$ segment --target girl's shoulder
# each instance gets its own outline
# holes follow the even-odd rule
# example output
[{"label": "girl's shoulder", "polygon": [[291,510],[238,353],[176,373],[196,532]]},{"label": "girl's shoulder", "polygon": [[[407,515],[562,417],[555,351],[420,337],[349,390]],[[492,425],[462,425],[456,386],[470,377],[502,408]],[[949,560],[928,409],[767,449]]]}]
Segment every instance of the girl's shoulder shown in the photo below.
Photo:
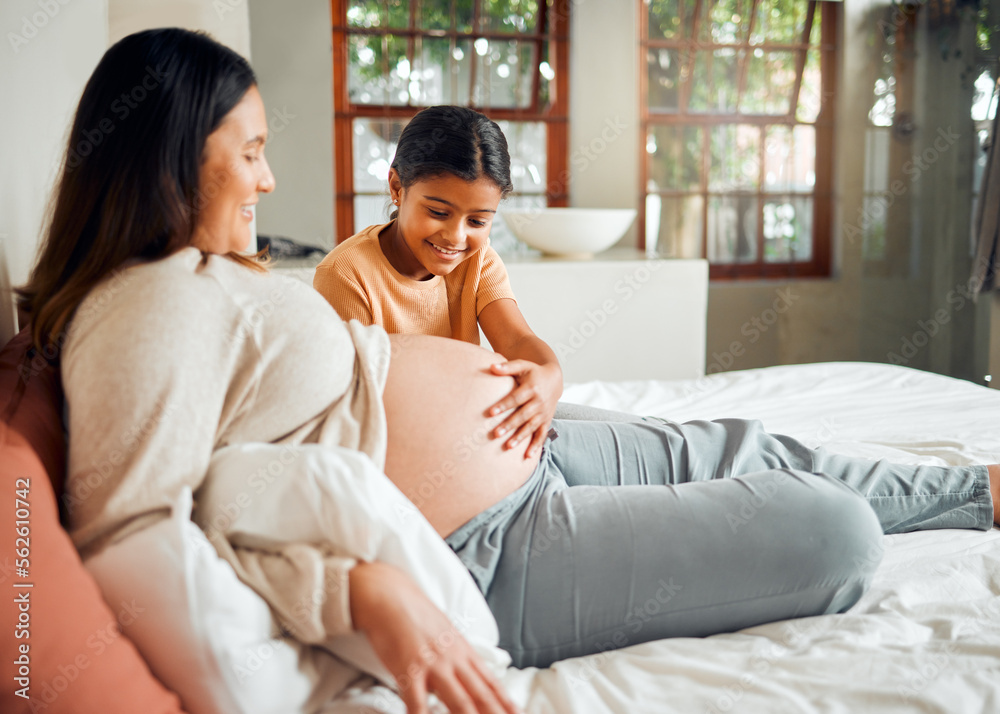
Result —
[{"label": "girl's shoulder", "polygon": [[383,256],[378,239],[378,234],[385,224],[369,226],[342,242],[327,254],[317,266],[317,272],[332,274],[345,273],[353,273],[367,268],[382,261]]}]

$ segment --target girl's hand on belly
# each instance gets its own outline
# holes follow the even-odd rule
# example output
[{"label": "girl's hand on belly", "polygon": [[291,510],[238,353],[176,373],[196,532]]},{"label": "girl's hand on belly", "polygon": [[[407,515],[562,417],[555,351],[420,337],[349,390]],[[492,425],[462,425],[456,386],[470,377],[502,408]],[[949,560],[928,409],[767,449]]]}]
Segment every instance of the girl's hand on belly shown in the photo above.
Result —
[{"label": "girl's hand on belly", "polygon": [[490,367],[494,374],[513,376],[518,384],[508,395],[490,408],[488,414],[494,416],[513,410],[496,429],[491,432],[491,438],[500,438],[509,435],[504,444],[504,449],[512,449],[522,442],[527,442],[524,458],[538,456],[547,435],[563,388],[562,373],[558,366],[541,365],[525,360],[512,360],[506,362],[494,364]]},{"label": "girl's hand on belly", "polygon": [[478,655],[447,618],[406,574],[389,565],[376,562],[359,564],[351,570],[349,580],[351,613],[355,628],[366,633],[376,653],[395,678],[409,714],[427,714],[427,694],[436,694],[451,712],[465,714],[517,714],[519,710],[506,694],[499,682],[485,666]]}]

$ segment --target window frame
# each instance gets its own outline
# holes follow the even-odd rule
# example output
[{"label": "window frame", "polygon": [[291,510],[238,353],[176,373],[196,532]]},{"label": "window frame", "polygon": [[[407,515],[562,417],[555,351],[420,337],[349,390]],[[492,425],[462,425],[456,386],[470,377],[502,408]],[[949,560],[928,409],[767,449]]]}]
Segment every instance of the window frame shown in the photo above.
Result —
[{"label": "window frame", "polygon": [[[540,107],[536,72],[531,105],[526,108],[503,108],[483,107],[470,103],[466,105],[483,113],[496,121],[540,122],[546,124],[546,175],[545,192],[546,204],[551,207],[567,206],[569,197],[569,32],[570,10],[574,0],[538,0],[547,7],[539,16],[540,30],[534,33],[474,32],[461,32],[454,30],[423,30],[414,26],[420,2],[411,2],[409,28],[361,28],[349,26],[347,18],[350,0],[330,0],[332,24],[333,64],[335,206],[336,240],[339,244],[354,234],[354,201],[358,194],[354,186],[353,122],[357,118],[408,119],[425,106],[412,104],[402,105],[356,104],[351,101],[349,82],[350,36],[355,35],[392,35],[410,38],[408,54],[412,55],[415,38],[474,40],[481,37],[490,40],[517,40],[549,43],[549,63],[556,75],[549,85],[549,102]],[[538,51],[535,65],[542,59]]]},{"label": "window frame", "polygon": [[[789,114],[784,117],[776,115],[687,113],[679,108],[676,113],[650,112],[648,78],[648,51],[657,49],[706,50],[731,46],[691,39],[650,39],[648,7],[645,0],[636,0],[639,8],[639,47],[640,121],[639,144],[640,190],[637,221],[640,249],[646,250],[646,204],[648,195],[698,195],[704,198],[701,210],[701,258],[708,259],[708,197],[714,195],[753,195],[758,203],[756,232],[758,249],[756,261],[744,263],[710,263],[709,274],[711,280],[804,277],[829,277],[831,273],[834,187],[833,182],[834,135],[837,98],[836,92],[842,3],[825,0],[812,0],[809,12],[819,11],[822,31],[820,44],[821,107],[814,123],[795,120],[795,101],[791,102]],[[710,157],[703,143],[701,180],[698,192],[680,191],[648,191],[649,161],[646,147],[649,130],[658,126],[694,126],[706,128],[726,125],[757,125],[814,126],[816,131],[815,182],[811,195],[813,202],[812,233],[812,257],[809,261],[787,262],[766,262],[763,249],[764,238],[760,203],[762,196],[777,195],[761,185],[753,192],[709,192],[706,165]],[[746,52],[756,48],[798,51],[797,67],[804,66],[809,37],[797,43],[767,43],[750,46],[749,37],[759,0],[753,0],[750,25],[741,48]],[[695,18],[692,35],[697,36],[701,5],[712,0],[695,0]],[[800,91],[801,69],[796,78],[795,95]]]}]

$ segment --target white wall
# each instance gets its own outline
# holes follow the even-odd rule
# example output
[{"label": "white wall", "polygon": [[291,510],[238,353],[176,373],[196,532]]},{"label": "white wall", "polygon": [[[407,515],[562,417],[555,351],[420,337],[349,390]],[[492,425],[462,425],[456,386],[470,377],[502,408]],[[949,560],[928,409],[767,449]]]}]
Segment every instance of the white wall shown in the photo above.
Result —
[{"label": "white wall", "polygon": [[43,216],[64,149],[70,123],[85,82],[106,48],[108,39],[106,0],[76,0],[67,4],[51,3],[53,11],[51,18],[34,0],[5,0],[0,6],[0,92],[5,108],[0,114],[0,232],[14,285],[25,282],[34,260]]},{"label": "white wall", "polygon": [[303,243],[329,248],[334,247],[334,173],[332,75],[332,47],[329,0],[289,0],[279,3],[272,0],[252,0],[249,4],[250,40],[254,67],[268,115],[270,137],[266,153],[277,182],[275,193],[262,196],[258,207],[257,230],[259,234],[284,236]]},{"label": "white wall", "polygon": [[[593,1],[572,3],[570,61],[570,205],[582,207],[638,208],[639,180],[638,150],[639,142],[637,3],[632,0]],[[634,225],[618,244],[637,245],[637,233]]]},{"label": "white wall", "polygon": [[181,27],[192,30],[202,30],[208,32],[212,37],[245,57],[250,58],[250,46],[248,13],[245,0],[170,0],[109,0],[108,15],[108,41],[110,45],[129,34],[143,30],[159,27]]}]

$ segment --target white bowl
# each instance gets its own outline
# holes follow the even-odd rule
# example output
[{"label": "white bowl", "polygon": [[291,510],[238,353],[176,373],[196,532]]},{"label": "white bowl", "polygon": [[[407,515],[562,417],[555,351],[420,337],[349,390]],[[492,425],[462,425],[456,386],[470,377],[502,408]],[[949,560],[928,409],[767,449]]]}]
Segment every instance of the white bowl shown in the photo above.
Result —
[{"label": "white bowl", "polygon": [[556,208],[504,209],[500,213],[506,224],[518,239],[529,246],[547,254],[574,257],[587,257],[609,248],[621,238],[632,224],[636,214],[635,209]]}]

